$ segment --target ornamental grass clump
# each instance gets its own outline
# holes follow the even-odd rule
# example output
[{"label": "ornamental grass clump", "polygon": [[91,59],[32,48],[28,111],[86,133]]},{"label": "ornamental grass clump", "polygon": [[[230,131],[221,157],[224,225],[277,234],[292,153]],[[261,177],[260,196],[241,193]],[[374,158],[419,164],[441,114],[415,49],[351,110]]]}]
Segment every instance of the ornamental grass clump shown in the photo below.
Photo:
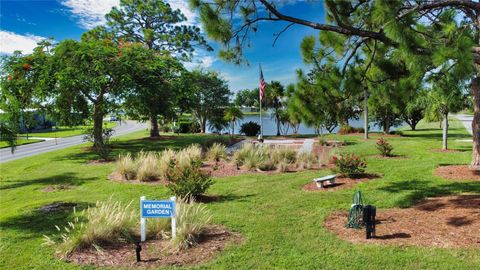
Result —
[{"label": "ornamental grass clump", "polygon": [[132,202],[126,205],[120,202],[113,200],[111,196],[106,202],[97,202],[95,207],[89,207],[77,215],[74,207],[74,218],[66,226],[62,227],[56,225],[55,228],[61,234],[51,237],[44,235],[44,245],[56,245],[56,251],[63,259],[74,251],[87,248],[93,247],[97,249],[124,242],[132,241],[137,227],[138,220],[136,212],[131,206]]},{"label": "ornamental grass clump", "polygon": [[297,157],[297,153],[295,150],[288,148],[276,148],[271,151],[271,157],[273,161],[273,162],[277,164],[281,162],[283,163],[287,163],[292,164],[296,162]]},{"label": "ornamental grass clump", "polygon": [[392,151],[393,151],[393,147],[388,141],[383,138],[379,138],[376,143],[376,147],[380,153],[383,157],[389,157],[393,156]]},{"label": "ornamental grass clump", "polygon": [[135,179],[137,172],[137,164],[133,158],[132,157],[130,153],[125,154],[127,155],[122,156],[120,155],[116,163],[116,167],[115,172],[121,175],[122,179],[127,180],[131,180]]},{"label": "ornamental grass clump", "polygon": [[160,176],[159,163],[159,158],[157,153],[151,152],[141,152],[137,158],[138,167],[137,174],[137,179],[140,181],[146,181],[144,182],[157,180]]},{"label": "ornamental grass clump", "polygon": [[173,247],[178,250],[186,249],[197,244],[198,240],[202,233],[206,230],[207,226],[211,220],[211,216],[205,206],[200,204],[195,203],[194,199],[187,197],[184,199],[177,199],[175,211],[177,222],[177,226],[176,237],[172,241]]},{"label": "ornamental grass clump", "polygon": [[200,146],[198,145],[192,145],[179,151],[175,154],[176,166],[177,166],[182,169],[184,169],[188,168],[192,166],[200,166],[202,163],[202,150]]},{"label": "ornamental grass clump", "polygon": [[335,156],[332,157],[332,161],[335,167],[331,170],[335,173],[337,173],[343,176],[350,177],[356,177],[360,176],[365,173],[365,168],[366,170],[367,165],[364,159],[360,158],[353,154],[341,154],[339,157]]},{"label": "ornamental grass clump", "polygon": [[245,143],[247,144],[243,144],[241,148],[237,150],[234,154],[234,160],[237,165],[240,166],[244,165],[245,162],[248,157],[252,156],[255,154],[256,150],[254,145],[249,143]]},{"label": "ornamental grass clump", "polygon": [[160,153],[158,163],[158,173],[160,178],[162,179],[166,179],[168,171],[173,162],[174,162],[176,153],[172,150],[171,149],[167,149]]},{"label": "ornamental grass clump", "polygon": [[317,163],[319,163],[319,159],[316,155],[312,153],[302,152],[297,155],[296,164],[298,168],[303,169],[309,169],[313,167]]},{"label": "ornamental grass clump", "polygon": [[227,155],[226,153],[226,149],[225,145],[218,143],[214,143],[208,150],[206,155],[208,160],[218,162],[222,160],[222,159],[226,159]]}]

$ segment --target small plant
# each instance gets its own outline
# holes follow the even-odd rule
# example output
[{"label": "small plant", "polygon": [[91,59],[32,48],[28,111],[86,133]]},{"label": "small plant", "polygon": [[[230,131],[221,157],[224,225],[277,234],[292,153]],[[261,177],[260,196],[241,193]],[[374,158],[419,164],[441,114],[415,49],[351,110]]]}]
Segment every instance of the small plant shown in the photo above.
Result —
[{"label": "small plant", "polygon": [[321,146],[328,146],[329,144],[327,140],[322,136],[319,136],[318,139],[318,144]]},{"label": "small plant", "polygon": [[141,152],[137,158],[138,166],[137,175],[137,179],[140,181],[153,181],[158,179],[160,175],[159,165],[158,158],[158,154],[151,152]]},{"label": "small plant", "polygon": [[211,216],[205,206],[195,203],[194,199],[190,198],[184,199],[177,199],[175,212],[177,221],[177,229],[176,238],[172,240],[173,247],[178,250],[185,249],[194,245],[197,243],[198,239],[205,230],[207,226],[211,219]]},{"label": "small plant", "polygon": [[319,160],[317,156],[312,153],[308,153],[304,152],[303,153],[299,153],[297,156],[297,160],[296,165],[297,163],[298,168],[303,169],[308,169],[312,168],[315,163],[319,162]]},{"label": "small plant", "polygon": [[[114,200],[110,197],[106,202],[97,202],[95,207],[90,207],[83,211],[78,216],[74,210],[74,219],[68,223],[68,225],[62,228],[54,226],[60,234],[59,237],[51,237],[44,235],[44,245],[56,245],[56,252],[63,257],[68,255],[75,250],[92,247],[102,247],[131,240],[136,229],[137,219],[135,212],[131,207],[131,203],[126,205]],[[55,241],[54,238],[60,238],[60,240]]]},{"label": "small plant", "polygon": [[334,156],[332,157],[332,161],[335,166],[333,170],[334,173],[338,173],[344,176],[351,177],[356,177],[364,173],[367,166],[365,160],[360,158],[353,154],[343,154],[338,157]]},{"label": "small plant", "polygon": [[209,149],[207,153],[207,158],[212,161],[218,162],[221,160],[226,158],[226,149],[225,145],[218,143],[214,143]]},{"label": "small plant", "polygon": [[253,136],[257,136],[260,132],[261,127],[256,122],[250,121],[245,123],[244,122],[241,126],[240,131],[241,134],[244,134],[251,137]]},{"label": "small plant", "polygon": [[167,173],[171,165],[175,158],[176,152],[170,149],[167,149],[162,152],[159,156],[158,165],[158,174],[160,178],[164,179],[167,177]]},{"label": "small plant", "polygon": [[118,160],[116,164],[116,172],[121,175],[124,180],[130,180],[135,179],[137,171],[137,165],[130,153],[127,153],[127,154],[123,156],[119,156]]},{"label": "small plant", "polygon": [[204,194],[206,191],[213,183],[210,175],[202,171],[201,170],[199,165],[193,164],[189,166],[183,168],[179,166],[174,162],[170,167],[167,173],[167,180],[170,182],[167,186],[176,196],[181,197],[191,196],[191,197],[195,198],[202,194]]},{"label": "small plant", "polygon": [[393,147],[388,141],[383,138],[379,138],[376,143],[376,147],[382,156],[387,157],[391,157],[392,155]]},{"label": "small plant", "polygon": [[271,155],[274,163],[284,162],[291,163],[295,163],[297,157],[297,153],[296,151],[289,148],[276,148],[272,150]]}]

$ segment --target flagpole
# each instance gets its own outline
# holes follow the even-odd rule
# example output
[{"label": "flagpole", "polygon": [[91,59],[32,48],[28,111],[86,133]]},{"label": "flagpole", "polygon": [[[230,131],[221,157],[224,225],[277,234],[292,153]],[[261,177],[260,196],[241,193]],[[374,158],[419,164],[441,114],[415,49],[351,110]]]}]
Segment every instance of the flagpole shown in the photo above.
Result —
[{"label": "flagpole", "polygon": [[[263,98],[261,94],[259,92],[259,99],[260,107],[259,105],[260,113],[260,124],[261,128],[260,132],[259,141],[263,143],[263,125],[262,110],[262,106]],[[263,78],[263,76],[261,68],[261,64],[259,62],[259,69],[260,75],[262,80]],[[258,91],[261,92],[261,90]]]}]

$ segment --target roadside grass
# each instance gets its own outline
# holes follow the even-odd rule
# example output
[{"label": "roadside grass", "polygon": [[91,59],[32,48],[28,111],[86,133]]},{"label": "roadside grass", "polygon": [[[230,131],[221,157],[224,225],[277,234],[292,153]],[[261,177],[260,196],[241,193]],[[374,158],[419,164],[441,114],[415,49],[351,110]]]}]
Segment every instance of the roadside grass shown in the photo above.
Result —
[{"label": "roadside grass", "polygon": [[[28,139],[28,140],[23,138],[19,138],[18,140],[17,138],[17,146],[20,145],[28,144],[33,143],[44,141],[41,139]],[[8,143],[5,141],[0,141],[0,148],[5,148],[10,147]]]},{"label": "roadside grass", "polygon": [[[30,132],[28,134],[29,137],[53,138],[55,137],[60,138],[76,136],[85,134],[86,130],[93,127],[93,125],[84,125],[80,126],[75,126],[71,127],[67,126],[60,126],[55,130],[42,130]],[[108,122],[105,122],[104,126],[108,128],[112,128],[116,126],[117,124],[116,122],[112,122],[106,121]],[[28,135],[25,133],[21,133],[23,134],[19,134],[19,136],[25,137]]]},{"label": "roadside grass", "polygon": [[[324,220],[332,211],[349,209],[354,190],[361,189],[368,203],[380,208],[407,207],[426,197],[469,192],[480,193],[480,182],[450,182],[432,175],[432,170],[441,164],[468,164],[471,157],[471,143],[459,142],[454,140],[471,138],[459,121],[451,120],[450,147],[461,152],[449,153],[437,153],[430,150],[441,148],[441,131],[436,124],[420,123],[417,131],[402,130],[406,137],[386,137],[394,147],[393,154],[404,155],[406,159],[378,159],[375,147],[376,138],[365,140],[359,135],[347,136],[327,135],[332,138],[348,141],[348,145],[341,150],[366,157],[368,165],[367,172],[383,174],[382,178],[358,184],[355,188],[335,191],[310,193],[302,191],[301,187],[315,177],[329,174],[328,170],[273,174],[247,174],[231,177],[217,178],[208,193],[219,196],[219,200],[206,205],[213,217],[212,223],[223,225],[242,234],[246,238],[242,245],[229,247],[212,261],[197,268],[202,269],[425,269],[477,269],[480,264],[480,253],[478,249],[449,249],[353,244],[340,239],[323,227]],[[93,269],[93,266],[79,266],[60,261],[53,256],[53,248],[40,246],[43,234],[50,235],[55,233],[54,225],[64,226],[72,216],[71,211],[66,210],[45,214],[35,210],[40,206],[58,201],[77,203],[79,210],[100,200],[105,201],[111,196],[125,203],[138,199],[143,195],[153,199],[162,199],[171,195],[166,187],[158,185],[119,183],[106,180],[115,167],[113,163],[86,165],[88,160],[96,157],[86,151],[86,144],[0,164],[0,254],[0,269]],[[181,135],[158,140],[141,139],[148,135],[143,131],[121,137],[114,142],[114,154],[130,152],[161,150],[167,148],[179,149],[196,142],[203,142],[215,136],[204,135]],[[70,184],[72,189],[46,193],[42,191],[44,187],[56,184]]]}]

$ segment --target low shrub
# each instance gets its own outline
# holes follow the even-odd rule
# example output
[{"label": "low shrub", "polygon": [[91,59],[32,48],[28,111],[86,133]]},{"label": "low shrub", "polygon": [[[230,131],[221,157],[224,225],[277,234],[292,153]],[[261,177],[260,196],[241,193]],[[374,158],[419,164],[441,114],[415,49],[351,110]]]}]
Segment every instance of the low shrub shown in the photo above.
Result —
[{"label": "low shrub", "polygon": [[[111,196],[106,202],[97,202],[95,207],[90,207],[83,211],[78,215],[74,212],[74,219],[68,223],[68,225],[62,228],[55,226],[60,235],[57,237],[51,237],[44,235],[44,245],[56,245],[56,252],[63,258],[76,250],[92,247],[103,247],[127,241],[131,241],[135,231],[137,230],[137,225],[138,219],[136,215],[136,211],[132,209],[131,203],[125,205],[120,202],[113,200]],[[53,238],[59,238],[57,243]]]},{"label": "low shrub", "polygon": [[359,133],[363,133],[365,132],[364,128],[357,128],[350,126],[343,126],[339,128],[338,134],[344,135],[346,134]]},{"label": "low shrub", "polygon": [[218,162],[221,160],[226,158],[226,149],[225,145],[218,143],[214,143],[208,150],[207,155],[206,155],[208,159],[209,160],[213,161]]},{"label": "low shrub", "polygon": [[181,167],[174,162],[170,167],[167,173],[167,180],[170,182],[167,186],[175,195],[182,198],[188,196],[195,198],[202,194],[204,194],[209,187],[213,184],[213,182],[210,175],[200,170],[200,166],[192,163],[191,166]]},{"label": "low shrub", "polygon": [[338,157],[334,156],[332,158],[333,163],[335,167],[332,171],[335,173],[338,173],[344,176],[351,177],[356,177],[364,173],[367,166],[364,159],[360,158],[353,154],[343,154]]},{"label": "low shrub", "polygon": [[120,155],[116,163],[116,167],[115,172],[121,175],[123,180],[131,180],[135,179],[137,171],[137,164],[132,157],[130,153],[125,154],[127,155],[122,156]]},{"label": "low shrub", "polygon": [[205,230],[207,226],[211,219],[211,216],[205,206],[195,203],[194,199],[188,198],[184,199],[177,199],[175,212],[177,221],[177,227],[176,236],[172,243],[174,248],[178,250],[185,249],[194,245],[197,243],[198,239]]},{"label": "low shrub", "polygon": [[159,164],[159,159],[158,154],[157,154],[153,152],[141,152],[137,158],[138,168],[136,175],[137,175],[137,179],[140,181],[151,181],[156,180],[158,179],[160,175]]},{"label": "low shrub", "polygon": [[260,133],[260,129],[261,129],[260,125],[255,122],[251,121],[245,123],[243,123],[240,128],[240,132],[241,134],[245,134],[247,136],[256,136]]},{"label": "low shrub", "polygon": [[393,147],[388,141],[383,138],[379,138],[376,143],[376,147],[382,156],[387,157],[393,156],[392,155]]}]

